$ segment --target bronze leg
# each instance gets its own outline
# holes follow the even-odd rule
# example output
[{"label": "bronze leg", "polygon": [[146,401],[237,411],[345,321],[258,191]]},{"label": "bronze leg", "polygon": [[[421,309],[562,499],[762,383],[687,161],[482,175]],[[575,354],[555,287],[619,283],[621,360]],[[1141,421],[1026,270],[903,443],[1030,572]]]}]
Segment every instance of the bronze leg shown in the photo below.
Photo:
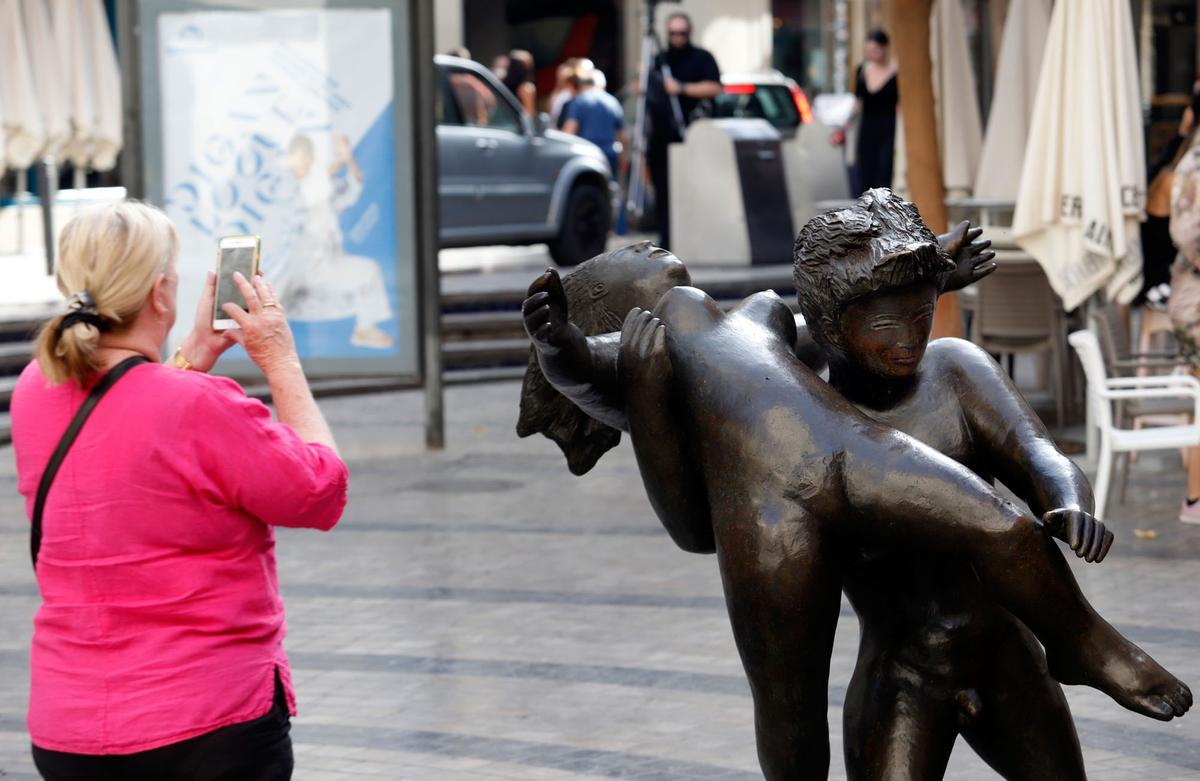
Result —
[{"label": "bronze leg", "polygon": [[921,673],[879,659],[865,660],[861,657],[848,691],[844,711],[844,751],[848,780],[853,781],[923,781],[942,778],[957,736],[957,707],[950,693],[924,679]]},{"label": "bronze leg", "polygon": [[1044,778],[1059,781],[1084,781],[1086,775],[1079,741],[1068,705],[1060,685],[1049,676],[1044,655],[1031,634],[1024,627],[1013,626],[1012,630],[997,634],[993,654],[994,663],[986,668],[980,694],[982,705],[979,718],[965,725],[961,733],[982,758],[1004,778],[1010,781],[1039,781]]},{"label": "bronze leg", "polygon": [[758,757],[767,781],[792,781],[827,778],[829,761],[827,702],[829,663],[840,605],[840,557],[820,540],[816,524],[805,518],[782,521],[770,529],[756,521],[750,534],[718,536],[721,567],[733,632],[751,687],[754,702]]}]

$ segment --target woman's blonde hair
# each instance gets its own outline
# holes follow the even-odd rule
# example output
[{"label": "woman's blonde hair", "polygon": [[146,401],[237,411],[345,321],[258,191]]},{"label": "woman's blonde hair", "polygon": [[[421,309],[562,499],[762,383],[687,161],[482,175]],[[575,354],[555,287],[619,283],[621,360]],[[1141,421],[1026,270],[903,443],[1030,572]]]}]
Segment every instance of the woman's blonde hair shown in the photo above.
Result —
[{"label": "woman's blonde hair", "polygon": [[43,375],[54,385],[70,379],[83,386],[99,368],[97,355],[101,331],[119,331],[133,322],[160,274],[166,273],[178,251],[178,236],[167,215],[155,207],[134,200],[88,208],[68,222],[61,232],[56,263],[57,286],[68,299],[69,310],[43,325],[37,337],[36,356]]}]

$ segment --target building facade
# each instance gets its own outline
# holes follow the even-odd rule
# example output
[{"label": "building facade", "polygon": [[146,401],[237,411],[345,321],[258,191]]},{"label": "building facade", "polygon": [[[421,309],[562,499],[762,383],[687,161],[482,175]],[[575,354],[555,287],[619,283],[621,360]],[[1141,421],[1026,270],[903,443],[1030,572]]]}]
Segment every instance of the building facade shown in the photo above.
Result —
[{"label": "building facade", "polygon": [[[796,80],[811,95],[852,90],[855,69],[862,60],[863,43],[871,29],[888,29],[888,0],[659,0],[655,32],[661,41],[666,15],[681,10],[693,17],[695,42],[713,52],[724,73],[748,73],[774,68]],[[436,0],[437,47],[440,52],[466,46],[477,60],[489,64],[494,57],[515,48],[531,51],[538,66],[537,79],[540,94],[547,95],[553,87],[555,65],[568,57],[590,57],[607,75],[611,91],[618,92],[635,78],[644,43],[645,0]],[[1141,64],[1141,84],[1151,153],[1169,137],[1190,100],[1191,86],[1200,70],[1197,17],[1200,0],[1130,0]],[[1004,23],[1011,3],[1036,0],[955,0],[961,3],[982,116],[986,120]]]}]

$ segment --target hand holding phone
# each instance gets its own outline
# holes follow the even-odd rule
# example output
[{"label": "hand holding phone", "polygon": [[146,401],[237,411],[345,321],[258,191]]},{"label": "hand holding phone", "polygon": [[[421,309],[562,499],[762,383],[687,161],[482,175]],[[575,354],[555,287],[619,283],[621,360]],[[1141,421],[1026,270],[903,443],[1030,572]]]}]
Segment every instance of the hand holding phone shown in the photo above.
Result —
[{"label": "hand holding phone", "polygon": [[224,303],[233,303],[245,310],[249,308],[245,297],[234,280],[234,272],[241,273],[246,280],[253,280],[258,273],[261,241],[258,236],[226,236],[219,241],[217,260],[217,286],[212,315],[212,329],[219,331],[239,328],[238,324],[223,311]]},{"label": "hand holding phone", "polygon": [[225,314],[236,321],[238,328],[224,332],[244,348],[252,361],[271,379],[281,372],[285,374],[302,370],[286,315],[273,289],[260,275],[248,280],[237,271],[232,278],[247,304],[246,310],[231,302],[225,304]]}]

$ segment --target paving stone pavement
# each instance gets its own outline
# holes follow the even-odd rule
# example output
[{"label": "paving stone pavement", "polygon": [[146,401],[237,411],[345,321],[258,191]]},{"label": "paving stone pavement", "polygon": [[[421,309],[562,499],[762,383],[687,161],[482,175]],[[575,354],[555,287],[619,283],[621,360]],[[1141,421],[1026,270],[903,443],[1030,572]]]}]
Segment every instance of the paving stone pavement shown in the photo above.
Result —
[{"label": "paving stone pavement", "polygon": [[[628,443],[612,452],[583,480],[570,476],[555,446],[543,438],[515,439],[517,385],[507,383],[451,388],[447,396],[448,449],[435,455],[422,451],[420,394],[406,392],[322,401],[352,471],[351,502],[343,522],[332,533],[280,530],[279,558],[300,707],[294,726],[298,781],[386,778],[443,781],[474,779],[758,779],[749,695],[732,641],[715,560],[676,550],[651,514]],[[1168,454],[1135,465],[1129,501],[1111,514],[1119,542],[1105,564],[1074,568],[1085,591],[1101,612],[1178,675],[1200,686],[1200,530],[1174,520],[1184,479],[1176,456]],[[17,492],[10,448],[0,457],[0,780],[34,778],[24,726],[30,620],[38,599],[28,562],[26,522]],[[1092,690],[1068,687],[1090,775],[1096,781],[1200,778],[1200,714],[1165,724],[1131,714]],[[844,606],[834,651],[829,701],[834,779],[844,778],[840,739],[841,702],[857,650],[857,622]],[[997,777],[959,741],[947,777],[971,781]],[[1136,538],[1133,529],[1155,530],[1157,539]]]}]

